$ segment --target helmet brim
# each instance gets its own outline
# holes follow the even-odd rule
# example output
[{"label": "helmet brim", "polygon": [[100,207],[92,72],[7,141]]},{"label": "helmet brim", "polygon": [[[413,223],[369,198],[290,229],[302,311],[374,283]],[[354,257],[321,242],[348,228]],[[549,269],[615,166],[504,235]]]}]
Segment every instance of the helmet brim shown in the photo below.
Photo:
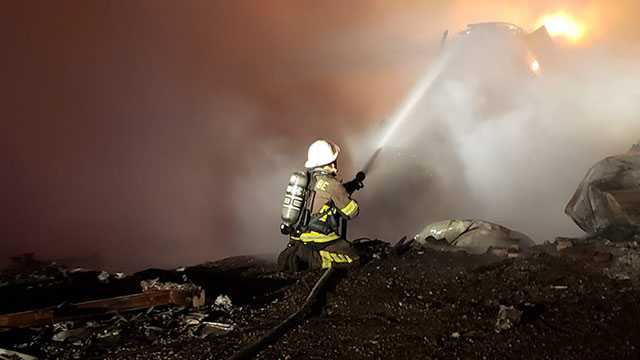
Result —
[{"label": "helmet brim", "polygon": [[306,161],[304,166],[308,169],[325,166],[330,164],[336,161],[338,155],[337,153],[332,157],[334,158],[330,161],[322,163],[317,163]]},{"label": "helmet brim", "polygon": [[322,163],[312,162],[308,160],[306,161],[304,166],[308,169],[312,169],[314,168],[328,165],[336,161],[340,152],[340,148],[337,145],[333,144],[335,148],[335,152],[333,153],[332,157],[327,159],[328,160]]}]

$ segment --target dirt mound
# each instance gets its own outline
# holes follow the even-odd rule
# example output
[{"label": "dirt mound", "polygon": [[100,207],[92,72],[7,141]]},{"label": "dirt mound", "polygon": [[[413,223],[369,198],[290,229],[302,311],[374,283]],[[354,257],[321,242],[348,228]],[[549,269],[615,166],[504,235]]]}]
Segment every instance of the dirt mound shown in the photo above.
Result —
[{"label": "dirt mound", "polygon": [[[495,258],[428,252],[420,253],[414,252],[404,257],[371,263],[353,273],[351,277],[340,283],[329,300],[325,316],[311,319],[262,354],[262,358],[269,359],[288,354],[295,358],[488,358],[524,358],[605,359],[638,358],[640,307],[637,303],[639,292],[628,282],[617,282],[597,273],[587,273],[577,260],[555,257],[542,253],[529,258],[499,261]],[[496,332],[496,322],[500,305],[513,306],[523,312],[519,323],[510,330]]]}]

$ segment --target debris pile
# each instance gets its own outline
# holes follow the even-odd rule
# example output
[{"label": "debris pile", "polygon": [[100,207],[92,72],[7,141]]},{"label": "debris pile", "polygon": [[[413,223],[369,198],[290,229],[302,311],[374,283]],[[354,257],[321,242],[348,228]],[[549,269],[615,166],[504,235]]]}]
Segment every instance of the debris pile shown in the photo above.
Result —
[{"label": "debris pile", "polygon": [[[236,258],[174,271],[150,270],[128,276],[101,271],[69,270],[43,261],[32,267],[12,268],[0,273],[6,284],[0,291],[3,306],[0,310],[0,356],[25,356],[19,358],[30,359],[30,355],[42,359],[70,359],[103,358],[117,348],[119,354],[113,358],[146,358],[145,353],[149,347],[162,348],[191,339],[203,340],[232,332],[236,327],[234,319],[242,308],[232,303],[232,295],[218,292],[226,288],[231,290],[230,294],[239,295],[239,303],[261,303],[268,300],[272,292],[291,282],[287,278],[263,277],[265,264],[254,259]],[[191,281],[191,276],[211,291],[211,298],[205,298],[205,289]],[[243,284],[260,283],[255,289],[239,287]],[[174,355],[176,350],[166,350]],[[43,273],[52,273],[45,277]]]},{"label": "debris pile", "polygon": [[[525,358],[529,357],[574,359],[637,358],[640,353],[640,248],[634,238],[620,243],[585,237],[585,239],[565,239],[532,247],[518,257],[508,258],[459,252],[444,252],[424,247],[393,247],[378,241],[359,242],[357,246],[366,254],[366,263],[350,272],[338,274],[309,316],[258,353],[257,359],[288,358],[477,358],[479,353],[488,358]],[[320,275],[320,271],[287,275],[276,273],[273,266],[248,258],[233,258],[220,262],[173,271],[150,270],[103,284],[94,275],[95,289],[136,281],[138,292],[142,280],[148,291],[174,291],[200,287],[207,293],[205,304],[197,308],[181,305],[159,305],[144,309],[55,322],[34,327],[0,331],[0,348],[45,359],[178,359],[227,358],[262,337],[301,307]],[[185,274],[189,281],[180,282]]]},{"label": "debris pile", "polygon": [[[591,168],[566,206],[565,211],[581,229],[590,234],[598,234],[604,232],[618,231],[620,227],[629,229],[633,232],[640,233],[640,152],[636,151],[634,146],[628,153],[620,155],[608,157],[597,163]],[[625,235],[614,237],[624,239]]]},{"label": "debris pile", "polygon": [[480,220],[461,220],[453,219],[427,225],[421,232],[414,237],[418,246],[433,247],[443,249],[449,247],[456,249],[464,250],[471,253],[480,254],[484,253],[491,249],[511,249],[518,251],[533,246],[534,242],[525,234],[507,228],[503,226],[486,221]]}]

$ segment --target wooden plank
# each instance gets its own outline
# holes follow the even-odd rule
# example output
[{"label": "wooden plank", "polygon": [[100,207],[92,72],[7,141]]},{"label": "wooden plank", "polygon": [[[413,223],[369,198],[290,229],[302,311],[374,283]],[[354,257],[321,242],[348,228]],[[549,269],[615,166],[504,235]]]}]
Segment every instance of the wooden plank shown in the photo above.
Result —
[{"label": "wooden plank", "polygon": [[0,348],[0,359],[5,360],[3,359],[12,360],[37,360],[37,358],[36,357],[21,353],[13,351]]},{"label": "wooden plank", "polygon": [[163,305],[172,305],[196,307],[204,306],[204,290],[200,289],[194,290],[153,290],[138,294],[71,304],[64,306],[41,309],[10,314],[0,315],[0,327],[13,328],[20,328],[40,326],[57,322],[97,316],[111,313],[138,310]]}]

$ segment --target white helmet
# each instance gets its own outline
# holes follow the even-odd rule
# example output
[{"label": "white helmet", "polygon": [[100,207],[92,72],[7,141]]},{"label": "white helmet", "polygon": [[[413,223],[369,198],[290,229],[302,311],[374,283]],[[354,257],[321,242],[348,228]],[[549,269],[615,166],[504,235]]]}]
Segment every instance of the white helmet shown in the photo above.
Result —
[{"label": "white helmet", "polygon": [[311,144],[308,150],[308,158],[305,164],[305,167],[310,169],[313,168],[327,165],[333,163],[337,159],[340,149],[337,145],[325,140],[318,140]]}]

